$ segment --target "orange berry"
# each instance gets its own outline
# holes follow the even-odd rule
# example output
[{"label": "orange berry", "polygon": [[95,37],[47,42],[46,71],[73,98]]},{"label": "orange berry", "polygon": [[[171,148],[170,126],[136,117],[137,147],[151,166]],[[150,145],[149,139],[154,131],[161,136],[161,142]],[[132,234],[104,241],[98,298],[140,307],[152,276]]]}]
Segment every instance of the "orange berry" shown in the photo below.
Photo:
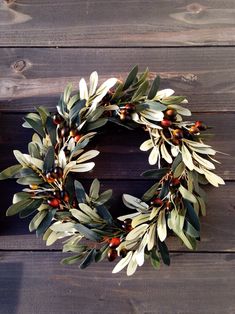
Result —
[{"label": "orange berry", "polygon": [[192,134],[198,134],[200,132],[199,128],[195,127],[197,126],[192,126],[191,128],[190,126],[189,133]]},{"label": "orange berry", "polygon": [[120,238],[116,237],[114,239],[113,237],[110,241],[109,245],[111,248],[115,248],[118,247],[121,241],[120,242]]},{"label": "orange berry", "polygon": [[174,138],[179,139],[183,138],[183,131],[180,129],[176,129],[172,131],[172,133],[174,137]]}]

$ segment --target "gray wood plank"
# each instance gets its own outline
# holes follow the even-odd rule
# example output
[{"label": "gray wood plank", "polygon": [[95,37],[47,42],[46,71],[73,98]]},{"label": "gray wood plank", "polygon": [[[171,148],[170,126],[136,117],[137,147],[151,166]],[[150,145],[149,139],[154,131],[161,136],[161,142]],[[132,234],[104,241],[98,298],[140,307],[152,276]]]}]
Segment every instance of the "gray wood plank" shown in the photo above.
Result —
[{"label": "gray wood plank", "polygon": [[153,270],[147,262],[134,276],[129,278],[123,272],[112,276],[111,271],[115,263],[104,262],[98,265],[94,265],[83,271],[79,270],[76,265],[70,266],[64,266],[59,264],[62,255],[58,253],[32,252],[3,252],[0,264],[0,297],[1,305],[0,314],[23,314],[28,313],[39,314],[58,314],[62,313],[71,314],[79,313],[83,314],[100,313],[120,313],[127,314],[146,313],[150,314],[161,313],[187,313],[230,314],[235,312],[234,296],[235,272],[234,254],[175,254],[172,258],[172,264],[169,268],[163,266],[158,270]]},{"label": "gray wood plank", "polygon": [[[198,245],[198,251],[221,252],[235,252],[235,231],[234,227],[235,223],[234,209],[235,197],[234,192],[235,182],[228,182],[225,186],[218,189],[210,187],[206,188],[207,196],[207,217],[201,217],[201,241]],[[0,250],[15,250],[19,249],[28,250],[42,250],[61,249],[61,242],[47,248],[41,238],[37,239],[34,233],[30,234],[28,230],[28,225],[31,218],[22,220],[17,217],[4,217],[6,209],[10,206],[13,194],[21,189],[10,182],[0,182],[0,190],[4,192],[1,196],[0,232]],[[113,195],[111,211],[114,216],[117,216],[131,212],[122,204],[121,197],[124,192],[139,197],[151,186],[153,182],[133,181],[111,181],[101,181],[103,190],[113,188]],[[179,250],[188,251],[177,238],[170,238],[168,241],[170,251]],[[90,181],[82,181],[87,189],[90,185]]]},{"label": "gray wood plank", "polygon": [[185,95],[189,99],[190,107],[194,112],[235,111],[235,98],[234,94],[235,86],[235,47],[227,48],[194,48],[130,49],[91,49],[56,49],[4,48],[0,49],[0,111],[24,111],[31,110],[37,105],[45,105],[52,109],[58,101],[59,96],[68,82],[73,82],[76,89],[81,76],[88,77],[92,71],[97,70],[100,75],[100,80],[113,76],[124,78],[133,65],[138,64],[143,71],[147,66],[153,74],[157,73],[162,77],[161,88],[173,88],[177,94]]},{"label": "gray wood plank", "polygon": [[[114,179],[118,178],[123,179],[139,179],[142,172],[152,167],[148,166],[148,152],[144,153],[139,150],[140,144],[149,137],[146,132],[141,129],[134,131],[129,131],[123,128],[121,129],[115,126],[110,125],[110,128],[100,131],[96,138],[91,143],[89,147],[98,149],[102,153],[95,159],[97,166],[92,172],[80,175],[90,178],[99,177],[97,178]],[[206,132],[214,135],[205,141],[219,151],[229,154],[229,156],[220,154],[217,155],[217,159],[223,164],[216,164],[217,172],[227,180],[231,180],[235,179],[235,166],[234,159],[235,153],[234,134],[235,130],[234,119],[234,113],[205,113],[201,114],[194,114],[190,120],[204,120],[210,126],[214,128]],[[23,115],[3,113],[0,117],[1,132],[0,137],[0,152],[3,152],[0,156],[0,170],[15,163],[15,159],[12,152],[15,148],[23,151],[21,152],[27,152],[27,146],[31,139],[32,131],[21,127]]]},{"label": "gray wood plank", "polygon": [[46,0],[42,1],[12,0],[5,0],[0,3],[1,14],[0,45],[5,46],[9,45],[14,46],[102,46],[175,46],[182,45],[186,46],[199,45],[230,45],[235,43],[234,20],[235,3],[231,0],[224,1],[220,0],[204,0],[199,3],[179,0],[171,1],[158,0],[138,1],[131,0],[123,1],[114,0],[90,1],[80,0],[60,1]]}]

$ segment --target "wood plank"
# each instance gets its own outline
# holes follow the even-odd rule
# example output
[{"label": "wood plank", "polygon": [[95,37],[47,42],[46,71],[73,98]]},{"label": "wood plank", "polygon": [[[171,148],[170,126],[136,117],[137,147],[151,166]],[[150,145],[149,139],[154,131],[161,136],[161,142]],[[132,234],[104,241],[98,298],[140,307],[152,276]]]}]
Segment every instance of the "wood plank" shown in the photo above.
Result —
[{"label": "wood plank", "polygon": [[114,263],[105,262],[98,265],[93,265],[83,271],[78,269],[76,265],[70,266],[59,265],[61,254],[57,253],[33,252],[3,252],[0,264],[0,292],[1,310],[3,314],[44,313],[56,314],[65,313],[71,314],[76,313],[88,314],[95,313],[121,313],[126,314],[147,313],[151,314],[158,313],[187,313],[230,314],[235,312],[234,297],[235,272],[234,254],[175,254],[172,258],[172,264],[169,268],[162,266],[159,271],[155,270],[147,263],[131,278],[126,277],[125,273],[111,274]]},{"label": "wood plank", "polygon": [[[234,212],[235,196],[234,194],[235,182],[225,184],[227,185],[218,189],[210,187],[206,188],[207,194],[207,217],[201,217],[202,226],[201,229],[201,241],[198,245],[198,251],[220,252],[224,251],[229,252],[235,252],[235,228],[234,230],[235,220]],[[34,233],[30,234],[28,230],[28,225],[31,218],[21,220],[17,217],[4,217],[6,209],[10,206],[13,194],[20,190],[20,188],[8,181],[9,182],[0,182],[0,190],[5,192],[1,196],[0,232],[0,250],[15,250],[19,249],[28,250],[61,249],[61,243],[59,242],[50,247],[46,247],[41,238],[37,239]],[[124,192],[139,197],[152,185],[152,181],[147,182],[139,181],[106,181],[101,181],[103,190],[113,188],[113,195],[111,211],[114,216],[125,214],[130,211],[122,205],[121,197]],[[172,238],[168,240],[170,250],[182,250],[187,251],[187,249],[182,245],[178,239]],[[90,185],[90,181],[82,181],[87,189]]]},{"label": "wood plank", "polygon": [[79,47],[86,46],[121,46],[125,47],[130,46],[176,46],[180,45],[189,46],[196,45],[200,46],[207,45],[230,45],[235,43],[234,20],[235,5],[233,0],[222,1],[218,0],[205,0],[201,3],[193,3],[179,0],[171,1],[157,0],[139,1],[129,0],[124,2],[116,0],[88,1],[79,1],[74,0],[66,1],[60,0],[56,2],[56,7],[54,1],[5,0],[0,3],[1,15],[1,27],[0,40],[1,46],[66,46],[75,46]]},{"label": "wood plank", "polygon": [[[150,168],[147,163],[148,157],[148,153],[141,152],[139,149],[140,144],[147,138],[147,133],[142,131],[142,129],[134,131],[129,131],[125,129],[110,125],[99,134],[93,141],[89,147],[98,149],[102,153],[96,158],[97,168],[84,176],[91,178],[95,177],[109,179],[139,179],[142,172]],[[192,120],[204,120],[210,126],[214,128],[207,133],[214,133],[213,137],[207,140],[214,148],[225,153],[230,154],[229,156],[218,154],[217,158],[221,161],[222,165],[216,165],[217,172],[227,180],[231,180],[235,179],[235,164],[232,156],[235,156],[235,151],[234,136],[230,136],[235,133],[234,117],[234,113],[205,113],[201,114],[196,114],[192,116]],[[27,152],[27,147],[28,143],[31,139],[31,130],[25,129],[21,127],[23,114],[9,114],[5,113],[0,116],[1,133],[0,136],[0,152],[4,152],[0,157],[0,170],[15,163],[15,159],[12,150],[17,149]]]},{"label": "wood plank", "polygon": [[235,111],[235,98],[234,94],[235,86],[235,47],[227,48],[196,48],[128,49],[50,49],[8,48],[0,49],[0,111],[25,111],[32,110],[36,105],[43,104],[53,109],[59,98],[60,94],[68,82],[72,81],[77,89],[79,80],[82,76],[87,77],[92,71],[97,70],[101,80],[112,76],[125,77],[130,68],[138,63],[142,71],[148,66],[153,73],[158,73],[162,77],[161,88],[173,88],[177,94],[183,94],[189,99],[190,107],[194,112]]}]

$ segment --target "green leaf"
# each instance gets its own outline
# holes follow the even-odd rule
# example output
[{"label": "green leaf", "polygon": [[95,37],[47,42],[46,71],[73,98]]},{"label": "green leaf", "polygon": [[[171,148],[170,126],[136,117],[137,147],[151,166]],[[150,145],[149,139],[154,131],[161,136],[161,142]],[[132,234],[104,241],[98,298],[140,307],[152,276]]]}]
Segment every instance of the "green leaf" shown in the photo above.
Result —
[{"label": "green leaf", "polygon": [[89,131],[99,128],[103,126],[107,123],[108,119],[106,118],[101,118],[93,122],[89,122],[86,127],[86,130]]},{"label": "green leaf", "polygon": [[85,226],[81,224],[77,223],[74,227],[76,228],[76,230],[86,238],[89,240],[94,241],[98,241],[100,240],[100,236],[96,233],[90,229]]},{"label": "green leaf", "polygon": [[109,250],[109,244],[105,244],[102,248],[98,250],[95,256],[95,262],[99,262],[101,261],[106,257]]},{"label": "green leaf", "polygon": [[83,99],[81,100],[74,105],[73,106],[70,110],[69,112],[69,116],[71,123],[71,124],[76,123],[79,125],[80,123],[80,118],[79,113],[81,109],[85,107],[86,101],[87,100]]},{"label": "green leaf", "polygon": [[75,181],[74,184],[76,197],[78,202],[81,203],[86,203],[86,194],[83,186],[79,181]]},{"label": "green leaf", "polygon": [[163,168],[159,169],[154,169],[148,170],[142,173],[141,172],[141,176],[155,179],[160,180],[169,170],[169,168]]},{"label": "green leaf", "polygon": [[43,172],[46,173],[52,169],[53,167],[54,169],[54,160],[55,156],[53,155],[55,155],[54,148],[53,146],[49,146],[46,154],[44,159],[43,168]]},{"label": "green leaf", "polygon": [[18,201],[22,201],[22,200],[31,198],[31,194],[26,192],[19,192],[14,194],[12,203],[14,204],[20,202]]},{"label": "green leaf", "polygon": [[150,260],[152,265],[155,269],[159,269],[160,265],[160,261],[157,250],[155,249],[157,248],[155,248],[151,250],[150,255]]},{"label": "green leaf", "polygon": [[185,199],[193,203],[196,203],[197,201],[197,200],[193,193],[192,193],[181,185],[180,184],[179,191],[184,199]]},{"label": "green leaf", "polygon": [[149,205],[142,201],[142,200],[128,194],[123,194],[123,195],[122,199],[124,204],[129,208],[138,210],[143,211],[145,211],[149,209]]},{"label": "green leaf", "polygon": [[163,184],[158,197],[162,199],[168,194],[169,190],[169,184],[170,183],[167,182],[163,183]]},{"label": "green leaf", "polygon": [[29,231],[31,232],[37,229],[40,224],[47,214],[47,211],[45,210],[43,210],[39,212],[34,216],[29,225]]},{"label": "green leaf", "polygon": [[148,99],[150,99],[150,100],[154,98],[156,95],[158,91],[160,84],[160,76],[157,76],[152,83],[150,90],[148,94]]},{"label": "green leaf", "polygon": [[200,232],[193,227],[191,223],[186,220],[185,220],[183,229],[184,229],[185,232],[190,236],[197,239],[198,238],[200,238]]},{"label": "green leaf", "polygon": [[159,102],[157,101],[146,100],[146,101],[142,104],[146,106],[146,108],[152,109],[156,111],[161,111],[161,112],[167,109],[167,107]]},{"label": "green leaf", "polygon": [[132,98],[132,100],[133,102],[138,101],[145,95],[149,85],[149,83],[147,80],[142,83],[134,94]]},{"label": "green leaf", "polygon": [[70,96],[72,92],[73,86],[71,82],[69,83],[68,83],[64,90],[63,96],[63,100],[65,104],[67,104],[69,100]]},{"label": "green leaf", "polygon": [[113,220],[112,216],[108,210],[104,205],[98,205],[100,206],[96,206],[97,213],[98,213],[100,217],[106,221],[107,223],[111,224]]},{"label": "green leaf", "polygon": [[48,210],[47,214],[46,215],[40,224],[36,231],[36,235],[39,236],[43,234],[49,227],[56,212],[56,209],[51,209],[53,210]]},{"label": "green leaf", "polygon": [[14,177],[14,175],[18,173],[18,172],[22,167],[22,165],[20,164],[16,164],[18,165],[14,165],[7,168],[0,173],[0,180],[3,180]]},{"label": "green leaf", "polygon": [[178,105],[184,101],[186,97],[184,96],[169,96],[169,97],[162,99],[162,103],[168,105]]},{"label": "green leaf", "polygon": [[98,198],[99,194],[100,187],[100,183],[98,179],[94,179],[90,187],[90,191],[89,194],[90,198],[96,200]]},{"label": "green leaf", "polygon": [[133,252],[131,251],[129,251],[126,256],[119,261],[114,268],[112,272],[113,273],[117,273],[119,272],[128,265],[133,255]]},{"label": "green leaf", "polygon": [[37,143],[33,142],[30,142],[28,145],[28,151],[30,155],[31,156],[35,158],[41,159],[40,149]]},{"label": "green leaf", "polygon": [[96,249],[94,248],[90,250],[90,251],[82,262],[79,267],[81,269],[85,269],[87,267],[94,261],[96,253]]},{"label": "green leaf", "polygon": [[164,210],[160,211],[160,212],[158,216],[157,225],[157,231],[159,239],[162,242],[164,242],[167,236],[167,227],[166,223],[165,210]]},{"label": "green leaf", "polygon": [[146,202],[150,200],[154,195],[156,191],[159,186],[159,183],[158,182],[156,183],[147,190],[142,197],[142,200]]},{"label": "green leaf", "polygon": [[56,137],[56,126],[53,122],[53,121],[52,117],[48,116],[50,117],[47,117],[46,124],[46,129],[48,133],[51,140],[52,145],[55,146],[56,142],[57,142]]},{"label": "green leaf", "polygon": [[24,116],[24,120],[37,132],[40,136],[45,137],[45,133],[43,129],[42,122],[43,121],[39,120],[34,119],[36,120],[31,119],[26,116],[25,118]]},{"label": "green leaf", "polygon": [[181,149],[182,155],[182,159],[187,168],[192,171],[194,169],[194,165],[191,154],[190,153],[188,149],[185,145],[182,145]]},{"label": "green leaf", "polygon": [[67,105],[68,110],[72,110],[71,109],[74,105],[80,98],[80,97],[79,93],[71,97]]},{"label": "green leaf", "polygon": [[23,185],[25,185],[40,184],[44,182],[44,180],[37,176],[24,176],[26,177],[22,177],[17,180],[17,183]]},{"label": "green leaf", "polygon": [[158,238],[158,246],[160,254],[164,264],[169,266],[170,264],[170,258],[168,249],[166,244],[164,243],[166,242],[161,242]]},{"label": "green leaf", "polygon": [[78,261],[82,259],[83,255],[84,254],[79,254],[77,255],[71,256],[63,259],[61,260],[61,264],[70,265],[74,264]]},{"label": "green leaf", "polygon": [[20,171],[16,173],[15,177],[20,178],[24,178],[29,176],[30,177],[38,178],[38,175],[30,168],[24,168],[20,169]]},{"label": "green leaf", "polygon": [[46,121],[48,116],[50,116],[50,114],[47,108],[46,108],[42,106],[41,106],[37,108],[37,110],[40,115],[43,127],[44,125],[45,127]]},{"label": "green leaf", "polygon": [[107,190],[101,194],[100,195],[94,202],[96,205],[101,205],[107,202],[112,196],[112,190],[110,189],[108,190]]},{"label": "green leaf", "polygon": [[125,82],[123,87],[122,90],[125,90],[129,88],[134,81],[138,73],[138,67],[137,65],[133,67],[133,68],[128,75]]},{"label": "green leaf", "polygon": [[11,206],[7,209],[6,216],[12,216],[17,214],[23,210],[25,209],[32,204],[34,200],[30,198],[29,199],[27,198],[28,199],[23,199],[23,200],[11,205]]},{"label": "green leaf", "polygon": [[200,222],[198,216],[195,211],[193,207],[189,201],[184,199],[183,202],[185,206],[187,209],[186,213],[186,217],[187,217],[189,221],[192,225],[197,231],[200,231]]},{"label": "green leaf", "polygon": [[171,167],[174,172],[177,167],[182,161],[182,155],[180,154],[178,154],[175,158],[173,162]]},{"label": "green leaf", "polygon": [[42,204],[43,200],[44,199],[34,199],[32,203],[19,213],[19,217],[21,218],[25,218],[29,216],[35,212],[39,207]]}]

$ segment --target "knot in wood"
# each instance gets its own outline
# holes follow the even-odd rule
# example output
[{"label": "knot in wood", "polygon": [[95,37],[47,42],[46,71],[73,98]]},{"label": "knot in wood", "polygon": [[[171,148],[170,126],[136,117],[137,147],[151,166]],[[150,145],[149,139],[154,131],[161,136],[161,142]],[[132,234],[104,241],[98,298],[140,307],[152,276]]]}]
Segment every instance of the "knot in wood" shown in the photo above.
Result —
[{"label": "knot in wood", "polygon": [[193,14],[199,14],[206,9],[208,8],[198,3],[193,3],[186,6],[187,10],[187,11]]},{"label": "knot in wood", "polygon": [[18,60],[12,65],[14,66],[12,66],[15,71],[20,72],[21,72],[25,69],[26,65],[26,61],[24,60]]}]

